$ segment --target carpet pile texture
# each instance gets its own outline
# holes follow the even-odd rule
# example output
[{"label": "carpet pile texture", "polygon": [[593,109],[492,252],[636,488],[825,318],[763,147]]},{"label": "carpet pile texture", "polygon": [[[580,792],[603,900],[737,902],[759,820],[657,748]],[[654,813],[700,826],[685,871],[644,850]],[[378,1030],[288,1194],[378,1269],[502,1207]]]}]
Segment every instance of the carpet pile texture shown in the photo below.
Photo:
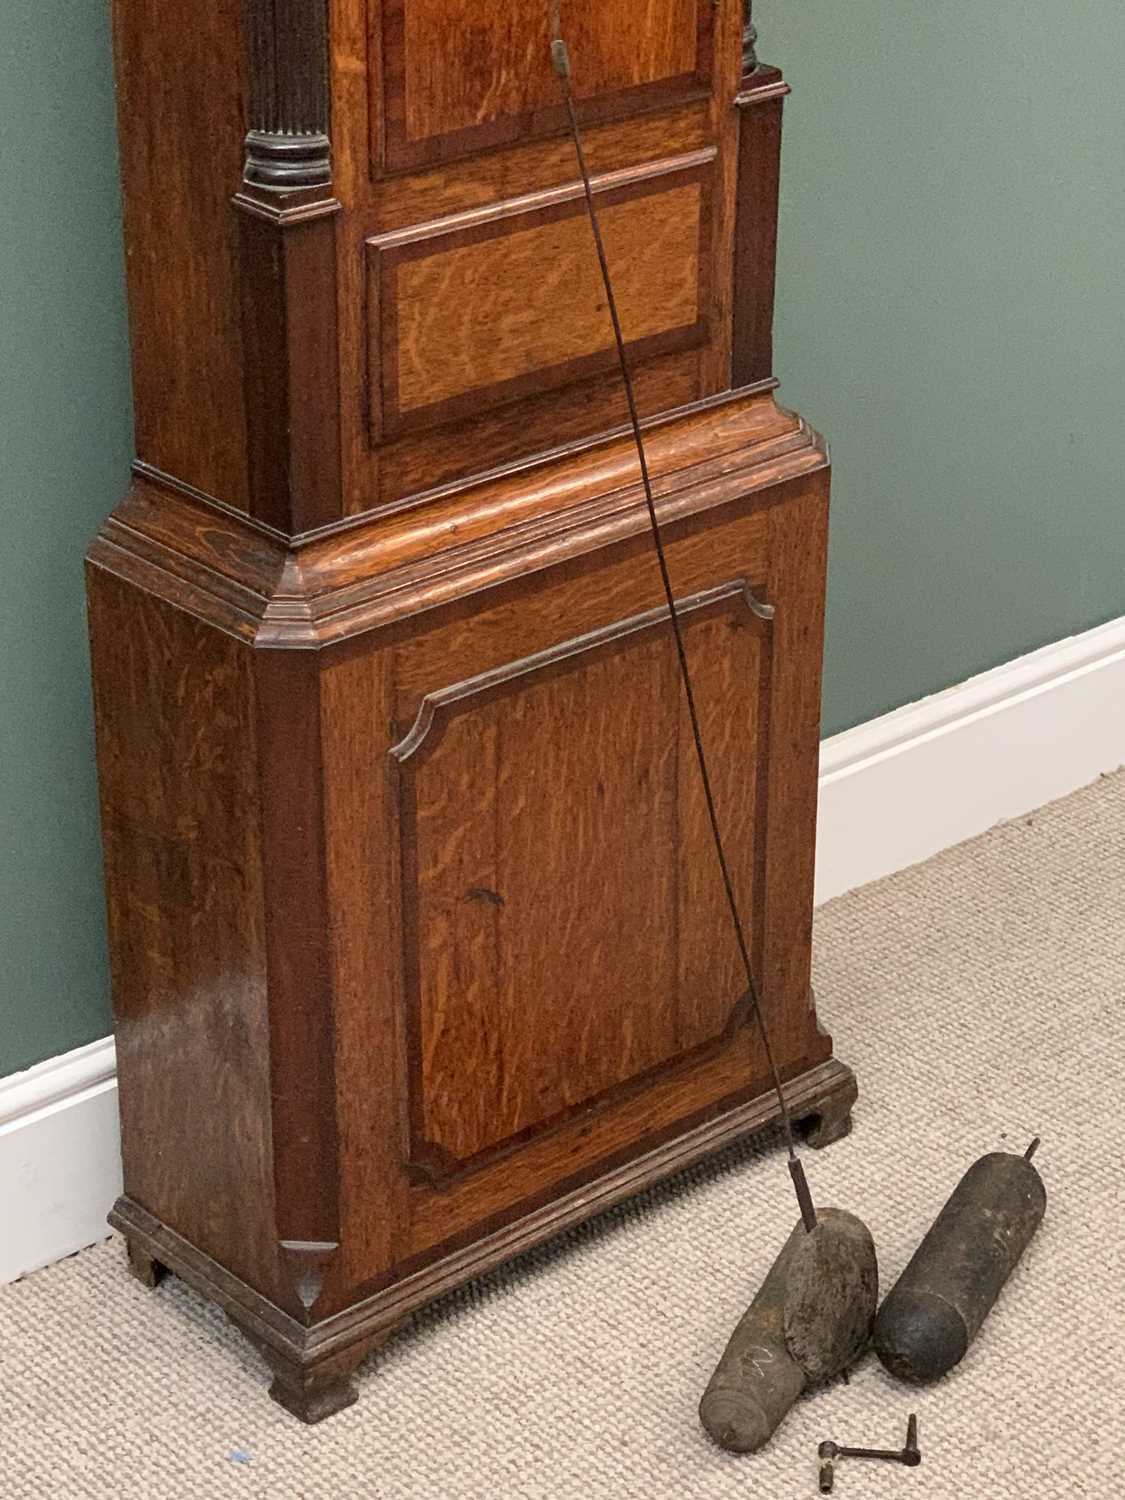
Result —
[{"label": "carpet pile texture", "polygon": [[1121,773],[923,864],[836,900],[817,913],[816,982],[821,1017],[861,1081],[853,1135],[807,1162],[814,1196],[857,1213],[872,1227],[888,1289],[961,1174],[978,1155],[1044,1138],[1036,1162],[1048,1189],[1047,1218],[963,1364],[937,1385],[917,1392],[894,1383],[869,1354],[850,1379],[804,1397],[763,1454],[739,1458],[714,1449],[697,1424],[696,1403],[728,1335],[769,1268],[795,1217],[777,1134],[734,1148],[425,1310],[361,1370],[359,1403],[316,1428],[305,1428],[267,1400],[265,1367],[221,1315],[172,1278],[151,1294],[127,1276],[116,1237],[0,1291],[0,1494],[7,1500],[257,1498],[316,1500],[724,1500],[815,1496],[817,1442],[900,1447],[910,1410],[919,1413],[921,1467],[842,1461],[835,1486],[840,1500],[1057,1500],[1107,1494],[1119,1487],[1125,1426],[1125,1180],[1118,1127],[1125,1070],[1125,774]]}]

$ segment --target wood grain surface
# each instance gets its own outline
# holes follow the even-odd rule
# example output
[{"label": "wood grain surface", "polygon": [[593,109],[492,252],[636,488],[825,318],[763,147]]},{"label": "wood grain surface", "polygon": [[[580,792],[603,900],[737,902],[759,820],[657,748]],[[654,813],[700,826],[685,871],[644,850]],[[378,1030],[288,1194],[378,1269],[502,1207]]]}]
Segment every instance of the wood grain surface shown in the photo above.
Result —
[{"label": "wood grain surface", "polygon": [[[365,369],[370,400],[365,406],[342,399],[344,507],[349,514],[398,505],[411,496],[480,474],[479,454],[490,453],[493,466],[522,464],[529,456],[612,429],[627,418],[619,382],[601,353],[568,384],[528,379],[501,405],[466,398],[460,411],[443,412],[441,427],[402,419],[382,395],[398,371],[386,352],[396,333],[384,324],[399,315],[399,298],[382,296],[365,256],[358,260],[342,247],[391,233],[419,231],[442,215],[492,208],[517,196],[552,192],[577,180],[574,155],[558,105],[418,142],[387,174],[382,169],[401,144],[405,102],[391,62],[403,54],[394,13],[364,0],[341,0],[334,13],[334,173],[345,216],[341,238],[339,322],[344,371]],[[705,289],[707,328],[690,349],[647,353],[637,372],[637,399],[645,416],[680,408],[730,387],[730,293],[737,121],[729,103],[737,87],[741,9],[734,0],[699,5],[693,20],[697,62],[693,74],[580,100],[592,171],[641,170],[664,158],[703,148],[719,152],[701,238],[700,282]],[[600,40],[578,38],[584,53],[606,45],[622,23],[611,7],[589,8],[587,19]],[[470,29],[507,24],[503,6],[476,9]],[[462,56],[461,37],[447,42],[471,75],[479,69],[480,52]],[[590,308],[569,297],[567,316],[589,323]],[[658,37],[677,8],[662,7],[662,16],[645,35]],[[631,20],[622,32],[633,51],[645,52]],[[519,289],[524,301],[536,299],[538,270]],[[426,320],[424,305],[412,315]]]},{"label": "wood grain surface", "polygon": [[139,457],[201,490],[243,507],[248,502],[236,220],[228,200],[241,179],[246,109],[241,0],[216,0],[204,6],[169,5],[163,0],[114,0],[113,19],[137,446]]},{"label": "wood grain surface", "polygon": [[384,766],[391,733],[393,656],[388,652],[370,651],[326,662],[321,678],[321,731],[324,760],[333,770],[325,785],[326,878],[329,903],[337,1096],[335,1106],[339,1144],[342,1285],[349,1289],[386,1272],[406,1256],[409,1237],[408,1178],[403,1147],[406,1137],[403,1091],[396,1082],[406,1076],[404,982],[401,965],[392,958],[401,947],[399,861],[388,855],[397,845],[397,805]]},{"label": "wood grain surface", "polygon": [[[170,1266],[228,1310],[271,1364],[275,1399],[308,1422],[347,1405],[355,1363],[426,1299],[777,1116],[718,878],[580,186],[546,48],[549,10],[503,0],[333,0],[331,5],[218,0],[201,7],[114,0],[138,443],[134,481],[90,549],[90,613],[126,1192],[113,1214],[143,1278]],[[791,1108],[827,1141],[844,1131],[856,1086],[817,1024],[809,982],[828,469],[823,441],[772,397],[771,332],[782,79],[769,68],[741,77],[742,0],[562,0],[562,18],[636,380],[637,398],[737,891]]]},{"label": "wood grain surface", "polygon": [[300,533],[339,519],[342,508],[339,411],[340,377],[337,335],[335,216],[339,206],[332,199],[287,219],[264,211],[256,199],[243,192],[239,198],[244,374],[255,395],[247,408],[249,483],[248,503],[251,515],[284,534]]},{"label": "wood grain surface", "polygon": [[776,69],[762,67],[746,81],[738,96],[738,194],[733,275],[732,382],[738,387],[770,376],[773,368],[772,332],[773,326],[783,99],[789,90]]},{"label": "wood grain surface", "polygon": [[131,1193],[167,1224],[267,1295],[279,1296],[275,1238],[265,921],[250,648],[170,605],[93,567],[88,582],[124,1176]]},{"label": "wood grain surface", "polygon": [[[260,985],[265,947],[270,954],[267,1051],[275,1084],[265,1136],[278,1202],[267,1179],[245,1225],[223,1217],[233,1250],[195,1202],[190,1173],[154,1187],[146,1135],[133,1128],[136,1173],[126,1160],[129,1193],[167,1208],[161,1218],[214,1251],[261,1291],[302,1317],[293,1287],[278,1285],[268,1237],[340,1241],[315,1309],[324,1318],[423,1263],[548,1203],[560,1183],[586,1183],[685,1128],[754,1099],[769,1084],[759,1037],[750,1024],[728,1029],[741,995],[678,704],[670,641],[612,647],[613,627],[660,605],[649,540],[640,530],[330,646],[293,671],[281,651],[260,683],[211,668],[219,723],[241,724],[256,695],[264,750],[244,808],[265,800],[271,918],[255,938]],[[755,504],[686,510],[667,532],[676,592],[687,596],[741,577],[778,611],[769,627],[745,612],[700,613],[689,627],[721,812],[734,844],[739,897],[749,916],[783,1076],[796,1077],[828,1059],[832,1044],[817,1028],[808,986],[818,680],[826,486],[824,471],[759,490]],[[514,685],[509,693],[467,695],[418,763],[413,865],[404,856],[403,804],[378,766],[409,736],[429,696],[499,670]],[[139,1092],[180,1120],[197,1082],[170,1074],[155,1037],[134,1066]],[[117,665],[98,706],[104,777],[115,786],[122,706],[135,700],[136,669]],[[575,629],[611,631],[605,655],[525,673],[509,671],[530,652],[560,653]],[[113,944],[125,972],[118,1002],[128,1036],[132,986],[151,986],[136,940],[122,927]],[[189,659],[204,665],[249,648],[174,610],[194,633]],[[225,565],[269,590],[268,546],[225,556]],[[228,1131],[226,1170],[241,1182],[250,1159]],[[169,1024],[181,1003],[179,963],[167,967]],[[100,651],[112,649],[117,608],[97,618]],[[180,802],[174,786],[158,786],[161,818]],[[212,556],[222,556],[221,528],[211,528]],[[150,591],[170,575],[143,574]]]},{"label": "wood grain surface", "polygon": [[[629,1082],[729,1038],[745,987],[729,931],[666,614],[657,609],[426,698],[412,732],[391,752],[399,769],[413,1160],[439,1178],[500,1143],[510,1143]],[[715,795],[729,811],[734,862],[751,929],[756,799],[742,797],[739,765],[754,761],[766,623],[751,611],[743,583],[737,582],[684,602],[685,636],[706,708],[704,733],[721,755]],[[748,711],[726,713],[732,691]],[[463,1063],[470,1053],[479,1059],[470,1080]]]},{"label": "wood grain surface", "polygon": [[319,663],[306,652],[255,651],[253,701],[256,720],[257,778],[260,785],[270,1022],[270,1046],[276,1237],[279,1241],[340,1243],[340,1224],[331,923],[326,887],[325,779],[330,773],[322,748]]},{"label": "wood grain surface", "polygon": [[[490,215],[422,228],[415,237],[369,240],[372,369],[378,370],[382,409],[372,416],[382,435],[436,423],[574,382],[615,366],[616,354],[584,202],[578,190],[545,202],[536,197],[525,206],[498,204]],[[623,327],[634,362],[707,337],[706,262],[708,215],[704,168],[671,164],[665,172],[600,186],[601,219]]]},{"label": "wood grain surface", "polygon": [[[561,108],[549,54],[550,23],[548,6],[529,7],[517,0],[494,0],[486,7],[468,0],[371,0],[379,43],[376,56],[382,62],[372,82],[372,95],[379,98],[387,166],[399,169],[462,155],[559,127]],[[561,23],[575,59],[579,97],[603,112],[618,114],[702,87],[707,66],[712,0],[641,0],[627,13],[616,16],[596,0],[564,0]]]},{"label": "wood grain surface", "polygon": [[[116,1201],[109,1221],[124,1234],[140,1261],[172,1270],[193,1288],[220,1306],[282,1376],[291,1391],[304,1389],[311,1397],[328,1396],[328,1411],[340,1409],[356,1398],[347,1377],[367,1351],[378,1347],[410,1313],[429,1301],[680,1170],[743,1135],[762,1129],[778,1119],[777,1101],[768,1093],[716,1113],[608,1166],[597,1183],[560,1184],[558,1193],[509,1223],[478,1235],[465,1244],[419,1266],[404,1266],[400,1278],[358,1297],[350,1306],[309,1326],[299,1323],[127,1196]],[[827,1142],[846,1134],[857,1092],[853,1073],[832,1059],[795,1078],[785,1086],[788,1107],[797,1123],[812,1120]],[[298,1403],[276,1393],[276,1398],[306,1420],[316,1419]]]},{"label": "wood grain surface", "polygon": [[[360,517],[291,550],[283,537],[154,474],[142,475],[94,542],[92,555],[116,572],[174,598],[225,630],[250,640],[299,648],[349,639],[383,625],[598,549],[626,537],[644,539],[648,526],[632,440],[624,435],[610,442],[570,448],[530,474],[503,474],[467,493],[456,486],[394,516]],[[773,487],[826,467],[824,444],[811,429],[764,394],[720,400],[650,431],[647,446],[659,511],[664,524],[725,506],[761,507]]]},{"label": "wood grain surface", "polygon": [[[485,298],[499,286],[512,307],[481,329],[482,312],[456,299],[453,264],[402,271],[418,285],[402,292],[373,275],[366,243],[397,232],[422,234],[436,220],[575,185],[574,154],[555,105],[520,105],[553,86],[545,54],[517,77],[519,48],[539,45],[511,0],[476,6],[467,29],[446,25],[435,53],[413,51],[410,66],[444,80],[416,97],[438,114],[455,98],[467,123],[414,143],[422,155],[373,174],[398,108],[405,131],[405,36],[437,29],[438,8],[423,0],[341,0],[332,6],[330,48],[332,174],[339,221],[297,232],[310,205],[301,195],[242,181],[243,139],[251,105],[277,94],[276,59],[284,53],[286,88],[323,124],[321,37],[316,27],[290,29],[280,50],[269,45],[269,14],[256,5],[250,27],[234,0],[221,0],[198,17],[140,0],[116,0],[120,117],[139,459],[152,469],[293,534],[381,508],[611,430],[626,418],[618,380],[589,336],[599,314],[596,285],[573,288],[560,321],[533,313],[545,260],[533,254],[497,278],[467,248],[456,271],[475,266]],[[657,240],[676,239],[658,281],[653,255],[633,298],[655,330],[638,334],[637,400],[646,417],[674,410],[768,374],[776,201],[776,129],[780,106],[774,70],[760,70],[742,91],[754,106],[737,112],[741,5],[645,0],[642,17],[576,0],[568,16],[584,127],[594,174],[645,170],[673,155],[708,149],[716,160],[704,200],[688,200],[657,226]],[[674,302],[689,299],[688,224],[699,213],[699,305],[692,335],[668,321]],[[401,371],[408,399],[383,399],[400,375],[396,319],[411,327]],[[646,254],[653,226],[647,219],[622,252],[626,267]],[[464,375],[495,350],[502,368],[475,386]],[[567,329],[562,360],[527,350]],[[444,358],[442,324],[463,334]],[[254,211],[274,219],[272,231],[244,223]],[[483,69],[484,57],[509,58],[511,66]],[[494,53],[473,44],[482,34],[499,41]],[[742,205],[735,275],[736,201]],[[453,390],[439,388],[459,362]]]}]

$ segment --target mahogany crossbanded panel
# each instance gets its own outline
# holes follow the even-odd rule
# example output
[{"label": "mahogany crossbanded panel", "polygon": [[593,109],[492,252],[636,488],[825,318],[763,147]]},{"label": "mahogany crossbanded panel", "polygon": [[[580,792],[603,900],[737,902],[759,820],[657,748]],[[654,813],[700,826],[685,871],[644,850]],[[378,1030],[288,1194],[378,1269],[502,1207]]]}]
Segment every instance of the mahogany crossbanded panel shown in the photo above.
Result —
[{"label": "mahogany crossbanded panel", "polygon": [[[412,1166],[437,1181],[659,1071],[728,1042],[746,1015],[737,951],[729,932],[666,611],[657,608],[427,696],[409,735],[390,751],[399,780]],[[704,707],[704,732],[717,758],[716,795],[728,826],[739,895],[752,913],[764,805],[742,767],[766,768],[770,623],[740,580],[682,602],[685,635]]]},{"label": "mahogany crossbanded panel", "polygon": [[[373,38],[372,123],[376,161],[390,170],[412,169],[560,129],[565,123],[550,59],[549,6],[510,0],[369,0]],[[589,117],[617,115],[705,92],[709,82],[713,0],[640,0],[614,11],[601,0],[561,0],[561,21],[578,66],[574,84]]]},{"label": "mahogany crossbanded panel", "polygon": [[[580,185],[571,186],[368,241],[368,306],[373,438],[378,441],[587,380],[615,366],[616,354]],[[710,330],[710,192],[714,153],[707,152],[598,180],[605,243],[633,363],[704,343]]]}]

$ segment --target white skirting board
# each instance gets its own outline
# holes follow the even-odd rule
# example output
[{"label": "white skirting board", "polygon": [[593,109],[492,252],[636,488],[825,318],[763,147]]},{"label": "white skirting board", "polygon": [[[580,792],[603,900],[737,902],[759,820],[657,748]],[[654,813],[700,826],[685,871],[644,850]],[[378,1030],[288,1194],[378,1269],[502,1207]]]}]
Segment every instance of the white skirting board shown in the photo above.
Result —
[{"label": "white skirting board", "polygon": [[[1125,764],[1125,617],[1038,651],[823,742],[819,807],[817,902],[898,870],[1067,793]],[[10,1281],[93,1243],[106,1234],[105,1216],[121,1188],[113,1039],[105,1039],[0,1081],[0,1282]]]},{"label": "white skirting board", "polygon": [[824,741],[821,748],[816,895],[817,903],[926,859],[936,853],[1078,789],[1125,764],[1125,616],[1048,646]]},{"label": "white skirting board", "polygon": [[0,1081],[0,1284],[66,1256],[109,1234],[105,1216],[121,1189],[121,1178],[114,1043],[107,1037]]}]

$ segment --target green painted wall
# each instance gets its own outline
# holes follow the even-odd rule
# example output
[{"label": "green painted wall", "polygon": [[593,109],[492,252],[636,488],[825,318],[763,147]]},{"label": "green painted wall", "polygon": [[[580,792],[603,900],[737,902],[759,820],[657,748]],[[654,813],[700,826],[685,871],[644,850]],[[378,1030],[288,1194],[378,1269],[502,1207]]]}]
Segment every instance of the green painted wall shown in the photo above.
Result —
[{"label": "green painted wall", "polygon": [[122,491],[132,442],[108,32],[103,0],[5,0],[0,21],[0,505],[4,542],[0,558],[0,1076],[105,1034],[110,1028],[85,638],[82,553],[99,520]]},{"label": "green painted wall", "polygon": [[1065,7],[998,0],[754,0],[760,57],[782,66],[794,91],[786,107],[776,360],[783,395],[830,438],[834,473],[824,724],[831,733],[1125,611],[1125,98],[1120,61],[1125,52],[1125,7],[1117,0],[1073,0]]},{"label": "green painted wall", "polygon": [[[781,63],[796,91],[787,111],[777,346],[784,396],[831,436],[835,467],[825,724],[834,731],[1125,610],[1125,185],[1125,92],[1119,84],[1125,13],[1117,0],[1075,0],[1067,9],[983,0],[756,0],[762,56]],[[107,29],[101,0],[6,0],[0,56],[0,471],[6,543],[0,565],[0,1075],[106,1033],[108,1012],[80,565],[85,540],[121,491],[131,442]]]}]

